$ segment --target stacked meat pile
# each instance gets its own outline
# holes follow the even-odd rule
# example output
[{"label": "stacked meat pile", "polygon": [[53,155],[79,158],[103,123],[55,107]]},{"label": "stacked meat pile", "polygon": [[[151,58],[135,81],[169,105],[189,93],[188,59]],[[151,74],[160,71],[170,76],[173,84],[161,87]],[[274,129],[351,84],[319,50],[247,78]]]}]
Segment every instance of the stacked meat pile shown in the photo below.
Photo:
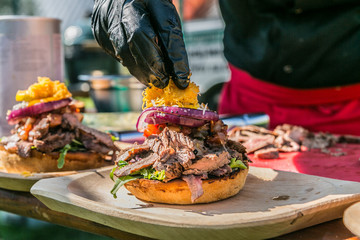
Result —
[{"label": "stacked meat pile", "polygon": [[327,133],[313,133],[302,127],[286,124],[278,126],[272,131],[256,126],[235,127],[228,132],[230,140],[241,142],[246,148],[249,154],[254,153],[255,157],[262,159],[274,159],[279,157],[279,152],[295,152],[303,150],[319,149],[324,152],[328,152],[327,149],[337,143],[360,143],[360,139],[359,137],[343,135],[339,136]]},{"label": "stacked meat pile", "polygon": [[44,113],[35,117],[25,117],[16,124],[11,136],[2,138],[1,142],[6,150],[10,152],[17,152],[22,157],[30,157],[31,151],[34,148],[43,153],[50,153],[56,150],[60,149],[76,140],[83,144],[84,148],[102,154],[107,154],[115,149],[113,142],[108,134],[104,133],[81,124],[82,114],[76,112],[73,106],[70,105],[63,108]]},{"label": "stacked meat pile", "polygon": [[245,169],[248,165],[248,160],[245,149],[240,143],[227,139],[227,126],[220,121],[208,123],[198,128],[191,128],[176,126],[165,127],[160,134],[154,134],[148,137],[142,145],[135,145],[118,157],[117,163],[124,161],[131,163],[115,171],[114,174],[117,177],[127,176],[140,170],[151,166],[157,171],[164,171],[165,177],[164,182],[179,178],[186,181],[192,193],[193,199],[197,199],[202,193],[201,180],[217,177],[227,176],[233,171],[229,164],[232,158],[243,162]]}]

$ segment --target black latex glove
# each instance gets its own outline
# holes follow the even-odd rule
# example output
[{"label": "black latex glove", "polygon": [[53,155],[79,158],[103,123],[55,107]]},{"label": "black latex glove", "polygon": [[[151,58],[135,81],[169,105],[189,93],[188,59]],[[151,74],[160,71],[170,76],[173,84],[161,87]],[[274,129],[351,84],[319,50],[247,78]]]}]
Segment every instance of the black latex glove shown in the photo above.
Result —
[{"label": "black latex glove", "polygon": [[130,72],[134,76],[141,82],[147,86],[151,83],[160,88],[166,87],[171,77],[179,88],[183,89],[188,86],[191,73],[189,67],[188,60],[183,38],[180,19],[174,6],[170,0],[95,0],[95,4],[92,17],[92,26],[95,38],[103,49],[122,63]]}]

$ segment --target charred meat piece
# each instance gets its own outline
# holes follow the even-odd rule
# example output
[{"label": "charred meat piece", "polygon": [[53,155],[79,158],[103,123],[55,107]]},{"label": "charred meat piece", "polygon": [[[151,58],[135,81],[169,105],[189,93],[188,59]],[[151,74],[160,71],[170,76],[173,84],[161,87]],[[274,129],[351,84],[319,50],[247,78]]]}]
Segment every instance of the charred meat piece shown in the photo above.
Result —
[{"label": "charred meat piece", "polygon": [[195,154],[190,149],[184,148],[179,150],[175,152],[176,158],[179,162],[185,169],[190,167],[190,166],[192,163],[192,159],[195,159]]},{"label": "charred meat piece", "polygon": [[334,145],[338,140],[338,138],[331,134],[325,133],[318,133],[314,134],[312,133],[301,143],[309,149],[325,149],[330,147]]},{"label": "charred meat piece", "polygon": [[68,113],[64,113],[63,116],[62,127],[71,130],[75,130],[76,134],[77,134],[79,139],[87,149],[93,150],[100,153],[104,154],[108,153],[116,148],[111,138],[108,134],[86,126],[81,123],[76,115]]},{"label": "charred meat piece", "polygon": [[222,121],[220,120],[219,120],[215,122],[212,121],[210,125],[210,134],[206,141],[209,145],[225,145],[225,144],[227,140],[227,125],[224,125]]},{"label": "charred meat piece", "polygon": [[276,147],[277,147],[279,151],[286,152],[295,152],[300,151],[300,145],[289,137],[288,135],[280,135],[275,139],[274,143]]},{"label": "charred meat piece", "polygon": [[135,144],[132,148],[129,149],[121,155],[120,156],[117,160],[116,162],[121,161],[128,161],[135,157],[137,155],[141,155],[143,153],[147,153],[150,149],[150,147],[149,146],[144,144],[140,145]]},{"label": "charred meat piece", "polygon": [[214,170],[209,173],[211,175],[218,177],[225,176],[227,174],[231,173],[232,171],[231,167],[228,165],[224,165],[224,166]]},{"label": "charred meat piece", "polygon": [[95,136],[88,132],[79,131],[81,132],[79,138],[80,141],[82,142],[86,149],[92,150],[99,153],[104,154],[106,154],[113,150],[116,147],[106,145],[103,141]]},{"label": "charred meat piece", "polygon": [[80,120],[78,116],[77,118],[77,115],[70,113],[63,113],[62,118],[62,122],[61,124],[62,128],[67,129],[73,130],[79,127],[79,125],[82,125]]},{"label": "charred meat piece", "polygon": [[119,169],[114,172],[114,175],[118,177],[125,176],[129,175],[144,168],[146,168],[153,165],[159,158],[160,157],[156,154],[152,154],[145,158],[132,164],[127,165]]},{"label": "charred meat piece", "polygon": [[48,113],[46,114],[42,114],[40,118],[34,121],[33,126],[33,127],[29,133],[29,140],[32,141],[35,139],[40,139],[46,135],[49,131],[49,128],[53,128],[58,126],[61,125],[62,121],[62,117],[60,114]]},{"label": "charred meat piece", "polygon": [[49,120],[46,116],[35,123],[33,128],[29,133],[29,140],[40,139],[46,135],[48,133],[50,125]]},{"label": "charred meat piece", "polygon": [[187,167],[183,173],[184,175],[195,174],[205,173],[210,172],[229,163],[230,161],[230,157],[228,152],[226,151],[222,151],[224,152],[210,153],[203,156],[204,157],[191,164],[188,168]]},{"label": "charred meat piece", "polygon": [[201,176],[189,175],[185,176],[182,177],[182,178],[187,184],[188,185],[191,192],[191,201],[193,202],[201,196],[202,196],[204,192],[203,192]]},{"label": "charred meat piece", "polygon": [[192,141],[189,137],[184,135],[183,133],[179,133],[170,129],[166,127],[159,135],[152,135],[150,136],[146,139],[145,144],[149,145],[153,152],[157,153],[161,153],[164,149],[171,147],[171,148],[176,149],[187,148],[191,150],[194,150],[194,145]]},{"label": "charred meat piece", "polygon": [[288,124],[278,125],[274,130],[274,133],[276,133],[279,135],[286,135],[291,139],[300,145],[309,135],[310,134],[308,130],[302,127]]},{"label": "charred meat piece", "polygon": [[164,170],[166,178],[165,176],[164,182],[170,181],[170,180],[178,178],[182,175],[183,169],[183,168],[179,162],[175,158],[171,157],[167,159],[167,160],[165,163],[160,161],[156,161],[153,166],[154,169],[158,171],[160,171]]},{"label": "charred meat piece", "polygon": [[62,148],[66,145],[71,143],[75,138],[75,134],[72,132],[63,132],[60,128],[57,132],[51,133],[50,132],[40,140],[35,140],[34,139],[33,144],[40,152],[49,153],[57,149],[61,149]]},{"label": "charred meat piece", "polygon": [[272,147],[275,139],[275,136],[271,135],[260,135],[258,136],[252,137],[250,138],[246,141],[243,144],[247,151],[247,153],[252,153],[260,149],[262,149],[270,145]]},{"label": "charred meat piece", "polygon": [[[174,158],[175,157],[184,168],[188,167],[192,163],[192,159],[195,159],[195,155],[193,151],[195,150],[193,141],[187,136],[186,136],[181,132],[177,132],[170,129],[166,127],[159,135],[152,135],[145,140],[145,144],[149,145],[151,150],[161,156],[161,161],[166,163],[169,153],[175,154]],[[165,156],[168,156],[166,159]]]},{"label": "charred meat piece", "polygon": [[34,145],[30,142],[21,140],[16,143],[17,149],[18,147],[18,152],[19,156],[26,158],[30,157],[31,155],[31,147]]},{"label": "charred meat piece", "polygon": [[226,144],[226,146],[230,149],[237,151],[239,153],[246,153],[246,148],[239,142],[234,141],[232,140],[228,140]]},{"label": "charred meat piece", "polygon": [[260,150],[254,152],[255,157],[259,158],[260,159],[275,159],[279,158],[279,150],[276,148],[268,148]]}]

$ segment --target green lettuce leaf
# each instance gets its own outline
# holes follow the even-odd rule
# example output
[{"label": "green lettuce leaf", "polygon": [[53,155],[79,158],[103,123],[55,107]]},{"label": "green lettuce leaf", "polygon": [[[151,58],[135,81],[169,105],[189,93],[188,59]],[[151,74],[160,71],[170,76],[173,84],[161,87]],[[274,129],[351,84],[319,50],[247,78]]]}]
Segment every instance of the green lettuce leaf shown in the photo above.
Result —
[{"label": "green lettuce leaf", "polygon": [[[119,189],[126,183],[133,180],[142,178],[152,180],[158,180],[160,181],[165,179],[165,170],[160,171],[156,171],[156,170],[150,167],[151,168],[145,168],[138,171],[130,175],[121,177],[115,180],[115,183],[113,189],[111,190],[111,194],[113,194],[114,198],[117,198],[116,194]],[[124,161],[120,161],[116,164],[118,164],[118,166],[114,167],[110,173],[110,177],[114,182],[114,173],[116,170],[128,165],[128,163]]]},{"label": "green lettuce leaf", "polygon": [[143,176],[143,178],[151,180],[160,180],[158,181],[164,180],[166,176],[165,175],[165,170],[159,171],[154,170],[156,169],[150,168],[146,168],[142,169],[138,172],[135,174],[139,174]]},{"label": "green lettuce leaf", "polygon": [[117,166],[120,168],[121,168],[129,164],[128,162],[121,160],[117,162]]},{"label": "green lettuce leaf", "polygon": [[128,175],[129,176],[124,176],[117,179],[116,180],[114,185],[111,191],[111,195],[112,194],[114,198],[117,198],[116,192],[126,183],[140,178],[143,176],[136,175],[138,176],[134,176]]},{"label": "green lettuce leaf", "polygon": [[118,168],[119,167],[114,167],[110,173],[109,175],[111,180],[114,181],[115,181],[114,178],[114,173]]},{"label": "green lettuce leaf", "polygon": [[63,167],[65,163],[65,157],[67,153],[71,148],[70,144],[66,144],[60,151],[60,154],[58,159],[57,162],[58,163],[57,166],[59,169],[63,168]]},{"label": "green lettuce leaf", "polygon": [[[58,165],[56,166],[60,169],[64,166],[65,162],[65,158],[66,154],[70,151],[72,152],[81,151],[85,151],[87,150],[83,144],[79,141],[75,139],[73,139],[71,143],[66,145],[61,149],[59,150],[60,154],[58,160],[57,159]],[[35,146],[32,147],[36,148]]]},{"label": "green lettuce leaf", "polygon": [[114,172],[118,169],[120,169],[125,166],[128,165],[128,162],[120,160],[120,161],[117,162],[117,166],[113,168],[109,175],[111,179],[111,180],[115,181],[114,178]]},{"label": "green lettuce leaf", "polygon": [[229,164],[232,169],[237,168],[243,169],[247,169],[247,166],[240,160],[235,159],[237,158],[232,158],[230,164]]},{"label": "green lettuce leaf", "polygon": [[111,138],[113,142],[120,140],[119,139],[119,137],[115,137],[114,135],[110,135]]}]

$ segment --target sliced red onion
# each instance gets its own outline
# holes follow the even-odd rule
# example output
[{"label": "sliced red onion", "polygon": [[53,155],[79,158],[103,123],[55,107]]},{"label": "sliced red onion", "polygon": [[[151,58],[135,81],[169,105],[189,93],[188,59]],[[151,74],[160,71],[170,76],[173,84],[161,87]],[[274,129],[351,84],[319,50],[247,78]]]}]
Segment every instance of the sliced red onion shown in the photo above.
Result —
[{"label": "sliced red onion", "polygon": [[60,99],[62,100],[48,102],[40,103],[27,107],[18,109],[11,111],[9,115],[7,116],[7,120],[10,125],[14,125],[15,124],[22,118],[31,116],[35,116],[40,114],[46,112],[61,108],[67,106],[72,100],[71,98],[67,98],[65,99]]},{"label": "sliced red onion", "polygon": [[139,116],[136,127],[139,132],[144,132],[145,128],[146,128],[147,124],[154,124],[173,123],[179,125],[191,127],[198,127],[204,125],[208,121],[216,121],[220,118],[217,113],[212,111],[194,109],[174,107],[152,107],[143,111],[141,115]]},{"label": "sliced red onion", "polygon": [[145,123],[152,124],[156,124],[171,123],[184,126],[193,127],[198,127],[204,125],[206,122],[206,120],[202,120],[190,118],[182,116],[174,115],[166,113],[158,112],[154,112],[150,114],[149,114],[145,120],[144,119]]},{"label": "sliced red onion", "polygon": [[160,107],[152,107],[145,110],[146,111],[150,111],[155,110],[161,112],[170,114],[183,116],[191,118],[198,119],[213,121],[217,121],[219,119],[219,115],[216,112],[208,110],[193,109],[189,108],[173,107],[164,106]]}]

